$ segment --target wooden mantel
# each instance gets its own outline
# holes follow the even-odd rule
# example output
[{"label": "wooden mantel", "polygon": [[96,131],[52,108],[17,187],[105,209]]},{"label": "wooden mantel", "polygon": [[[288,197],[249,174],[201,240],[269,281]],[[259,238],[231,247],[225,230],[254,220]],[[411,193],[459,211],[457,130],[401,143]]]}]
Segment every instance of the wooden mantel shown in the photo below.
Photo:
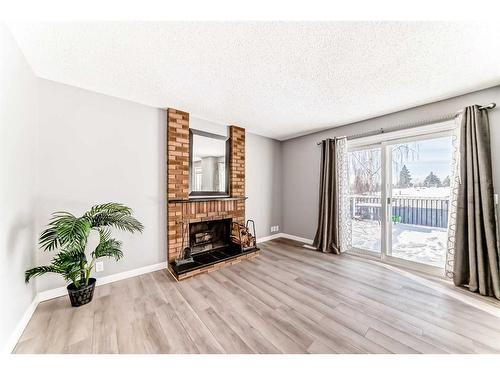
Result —
[{"label": "wooden mantel", "polygon": [[182,203],[186,204],[200,202],[222,201],[230,201],[245,200],[249,197],[207,197],[209,198],[205,198],[187,199],[188,200],[180,199],[172,199],[168,200],[168,203]]}]

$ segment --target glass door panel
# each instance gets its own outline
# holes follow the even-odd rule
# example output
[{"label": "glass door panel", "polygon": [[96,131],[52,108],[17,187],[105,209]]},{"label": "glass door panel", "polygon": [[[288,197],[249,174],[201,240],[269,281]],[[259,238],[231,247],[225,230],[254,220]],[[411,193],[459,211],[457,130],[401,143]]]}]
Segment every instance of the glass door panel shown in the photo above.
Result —
[{"label": "glass door panel", "polygon": [[437,138],[417,139],[410,141],[389,145],[388,158],[390,173],[387,195],[389,199],[387,226],[389,233],[388,237],[387,256],[426,265],[443,268],[445,263],[447,239],[448,212],[450,193],[450,182],[452,159],[452,136],[442,136]]},{"label": "glass door panel", "polygon": [[352,249],[357,250],[380,254],[382,247],[382,227],[381,223],[382,217],[381,192],[381,172],[382,168],[381,151],[381,147],[375,147],[351,151],[348,153],[349,173],[349,184],[350,214],[352,226]]}]

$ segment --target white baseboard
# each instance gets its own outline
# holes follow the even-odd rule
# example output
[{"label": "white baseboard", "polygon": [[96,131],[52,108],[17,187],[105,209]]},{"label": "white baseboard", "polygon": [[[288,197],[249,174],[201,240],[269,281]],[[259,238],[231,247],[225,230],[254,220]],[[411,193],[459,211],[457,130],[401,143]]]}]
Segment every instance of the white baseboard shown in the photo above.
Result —
[{"label": "white baseboard", "polygon": [[312,245],[313,241],[312,239],[309,239],[301,237],[284,233],[281,233],[281,237],[293,240],[304,243],[308,245]]},{"label": "white baseboard", "polygon": [[58,287],[60,288],[56,288],[39,292],[36,297],[38,303],[45,301],[65,295],[67,293],[66,288],[67,287]]},{"label": "white baseboard", "polygon": [[260,238],[257,239],[257,243],[265,242],[268,241],[281,237],[281,233],[276,233],[278,234],[275,234]]},{"label": "white baseboard", "polygon": [[36,294],[28,307],[12,333],[9,338],[4,348],[3,353],[8,354],[12,353],[16,345],[29,322],[39,302]]},{"label": "white baseboard", "polygon": [[301,242],[307,245],[312,245],[313,241],[313,240],[296,236],[285,233],[278,233],[276,234],[264,237],[257,239],[257,242],[264,242],[272,240],[278,238],[285,238]]},{"label": "white baseboard", "polygon": [[167,269],[168,265],[166,261],[159,263],[131,270],[102,277],[97,280],[97,285],[102,285],[129,278],[133,277],[152,272],[158,271],[163,269]]},{"label": "white baseboard", "polygon": [[[66,287],[60,287],[37,293],[13,332],[10,337],[4,350],[4,353],[10,354],[14,349],[31,318],[39,303],[48,300],[66,295],[67,293]],[[96,285],[103,285],[114,282],[133,277],[167,268],[167,263],[165,262],[155,264],[135,269],[98,278]]]},{"label": "white baseboard", "polygon": [[[160,263],[135,269],[102,277],[97,279],[96,285],[98,286],[133,277],[167,268],[166,263]],[[60,287],[40,292],[37,294],[38,302],[43,302],[55,298],[66,295],[67,293],[66,287]]]}]

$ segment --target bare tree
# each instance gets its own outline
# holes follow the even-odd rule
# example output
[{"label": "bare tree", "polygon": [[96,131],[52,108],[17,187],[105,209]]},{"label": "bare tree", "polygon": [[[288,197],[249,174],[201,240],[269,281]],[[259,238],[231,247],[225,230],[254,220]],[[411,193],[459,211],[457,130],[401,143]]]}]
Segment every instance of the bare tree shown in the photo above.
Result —
[{"label": "bare tree", "polygon": [[361,150],[350,153],[350,170],[354,177],[353,185],[350,187],[355,194],[363,194],[376,192],[380,191],[380,175],[381,167],[380,150],[376,149],[370,149],[366,150]]},{"label": "bare tree", "polygon": [[451,183],[450,181],[450,177],[449,175],[445,177],[442,182],[441,186],[445,187],[449,187]]},{"label": "bare tree", "polygon": [[[349,153],[349,172],[353,177],[351,180],[351,191],[355,194],[378,193],[381,188],[381,149],[367,149],[365,150],[354,151]],[[392,153],[393,166],[398,174],[404,162],[418,160],[418,143],[406,143],[393,146]]]}]

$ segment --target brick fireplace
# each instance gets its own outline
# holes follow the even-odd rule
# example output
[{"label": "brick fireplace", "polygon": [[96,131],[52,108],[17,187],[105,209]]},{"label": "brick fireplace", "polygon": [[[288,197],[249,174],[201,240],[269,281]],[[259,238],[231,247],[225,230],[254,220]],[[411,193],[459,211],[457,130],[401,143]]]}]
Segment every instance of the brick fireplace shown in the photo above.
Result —
[{"label": "brick fireplace", "polygon": [[204,272],[208,272],[239,261],[258,255],[258,251],[243,254],[235,254],[229,259],[202,267],[181,275],[173,271],[172,263],[181,256],[184,247],[189,244],[189,225],[199,222],[212,221],[227,219],[245,225],[245,129],[233,125],[229,126],[229,198],[189,198],[189,170],[190,166],[189,153],[189,113],[170,108],[167,111],[167,192],[168,204],[167,235],[167,257],[169,265],[169,269],[178,281]]}]

